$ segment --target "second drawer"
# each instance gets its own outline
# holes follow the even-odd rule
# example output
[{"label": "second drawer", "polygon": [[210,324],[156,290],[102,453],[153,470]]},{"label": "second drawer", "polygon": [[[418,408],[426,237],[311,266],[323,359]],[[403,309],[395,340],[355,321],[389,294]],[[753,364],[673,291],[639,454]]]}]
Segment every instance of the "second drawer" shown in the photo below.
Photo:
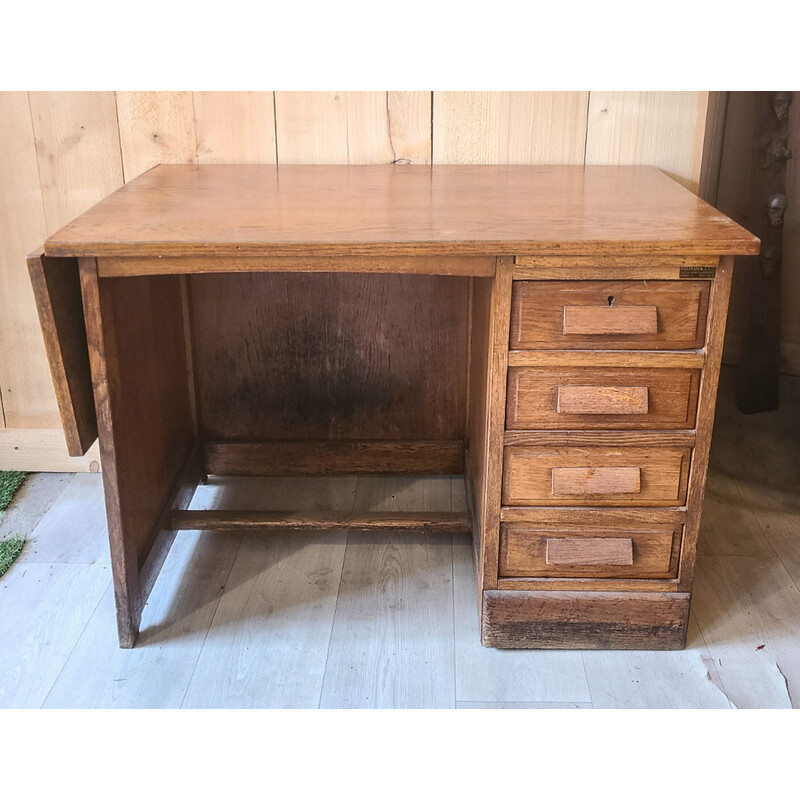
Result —
[{"label": "second drawer", "polygon": [[600,369],[593,367],[513,367],[508,369],[508,390],[506,428],[510,430],[541,429],[693,429],[695,424],[700,376],[700,369],[666,368],[616,368]]},{"label": "second drawer", "polygon": [[504,449],[502,503],[506,506],[680,506],[685,504],[691,451],[688,447],[663,446],[657,447],[568,447],[558,448],[511,446]]}]

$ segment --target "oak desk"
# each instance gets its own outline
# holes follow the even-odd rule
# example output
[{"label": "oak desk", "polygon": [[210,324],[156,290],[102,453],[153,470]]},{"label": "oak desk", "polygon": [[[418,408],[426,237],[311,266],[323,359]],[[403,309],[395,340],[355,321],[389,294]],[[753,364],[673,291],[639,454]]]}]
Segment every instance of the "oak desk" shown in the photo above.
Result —
[{"label": "oak desk", "polygon": [[[29,264],[70,453],[83,454],[99,434],[121,647],[134,646],[145,601],[177,529],[386,528],[472,532],[483,644],[500,647],[680,648],[684,646],[733,255],[757,253],[759,240],[653,168],[629,167],[425,166],[179,166],[158,166],[119,190],[50,238]],[[465,474],[469,514],[363,514],[186,510],[203,475],[325,475],[366,472]]]}]

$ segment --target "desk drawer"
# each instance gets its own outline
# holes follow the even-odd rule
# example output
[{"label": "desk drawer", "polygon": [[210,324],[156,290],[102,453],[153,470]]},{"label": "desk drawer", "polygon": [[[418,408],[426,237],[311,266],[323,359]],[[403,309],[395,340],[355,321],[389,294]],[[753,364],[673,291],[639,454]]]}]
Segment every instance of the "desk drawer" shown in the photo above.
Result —
[{"label": "desk drawer", "polygon": [[703,347],[710,288],[709,281],[515,281],[513,287],[510,333],[510,349],[694,349]]},{"label": "desk drawer", "polygon": [[679,506],[685,503],[691,450],[687,447],[574,447],[552,448],[513,446],[505,448],[502,499],[503,506]]},{"label": "desk drawer", "polygon": [[592,367],[513,367],[508,370],[508,390],[506,428],[510,430],[545,429],[691,429],[695,427],[700,370],[673,368],[627,368],[599,369]]},{"label": "desk drawer", "polygon": [[682,525],[666,525],[648,524],[627,528],[581,525],[577,519],[576,524],[567,526],[544,526],[533,523],[508,523],[501,525],[499,568],[501,577],[630,578],[676,578],[682,531]]}]

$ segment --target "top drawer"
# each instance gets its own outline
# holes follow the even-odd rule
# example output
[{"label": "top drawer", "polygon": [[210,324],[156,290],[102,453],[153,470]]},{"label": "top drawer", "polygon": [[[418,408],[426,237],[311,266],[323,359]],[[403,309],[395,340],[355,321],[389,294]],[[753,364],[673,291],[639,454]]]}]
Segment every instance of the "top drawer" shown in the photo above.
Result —
[{"label": "top drawer", "polygon": [[710,288],[710,281],[514,281],[513,288],[510,333],[510,349],[695,349],[703,346]]}]

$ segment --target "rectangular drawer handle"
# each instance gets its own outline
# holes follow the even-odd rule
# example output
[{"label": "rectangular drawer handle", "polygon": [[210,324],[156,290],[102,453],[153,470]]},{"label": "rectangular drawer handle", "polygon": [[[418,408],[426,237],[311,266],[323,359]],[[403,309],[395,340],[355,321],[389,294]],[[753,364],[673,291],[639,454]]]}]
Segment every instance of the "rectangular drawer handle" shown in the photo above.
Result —
[{"label": "rectangular drawer handle", "polygon": [[612,495],[638,494],[641,490],[641,469],[637,466],[623,467],[603,467],[551,468],[551,491],[553,496]]},{"label": "rectangular drawer handle", "polygon": [[557,391],[557,413],[566,414],[647,414],[649,407],[649,398],[648,387],[561,386],[560,386]]},{"label": "rectangular drawer handle", "polygon": [[657,307],[653,305],[609,305],[591,306],[563,306],[563,333],[567,335],[637,335],[656,334],[658,330],[657,317]]},{"label": "rectangular drawer handle", "polygon": [[547,538],[545,559],[547,565],[592,566],[629,566],[633,564],[633,540],[629,538],[613,538],[609,537],[595,538]]}]

